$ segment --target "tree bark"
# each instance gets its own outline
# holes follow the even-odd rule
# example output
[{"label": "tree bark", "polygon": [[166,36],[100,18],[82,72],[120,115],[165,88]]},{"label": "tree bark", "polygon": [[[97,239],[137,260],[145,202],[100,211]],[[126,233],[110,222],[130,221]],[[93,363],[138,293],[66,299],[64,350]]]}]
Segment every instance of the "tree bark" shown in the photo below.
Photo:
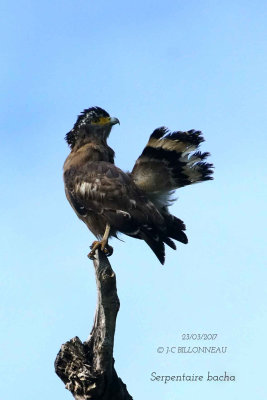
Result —
[{"label": "tree bark", "polygon": [[114,368],[113,349],[117,314],[120,306],[116,285],[116,277],[107,258],[102,252],[97,250],[95,260],[93,261],[95,269],[97,289],[97,304],[94,324],[90,336],[83,344],[77,336],[62,345],[55,361],[55,371],[64,383],[66,388],[70,390],[76,400],[133,400],[127,390],[126,386],[118,376]]}]

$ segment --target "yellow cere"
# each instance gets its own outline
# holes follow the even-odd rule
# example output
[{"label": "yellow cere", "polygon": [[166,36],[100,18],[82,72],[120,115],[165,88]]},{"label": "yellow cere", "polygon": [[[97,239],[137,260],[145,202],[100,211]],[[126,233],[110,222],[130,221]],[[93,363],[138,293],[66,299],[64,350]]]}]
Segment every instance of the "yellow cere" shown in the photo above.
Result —
[{"label": "yellow cere", "polygon": [[110,117],[101,117],[96,121],[92,121],[92,124],[103,125],[108,124],[110,121]]}]

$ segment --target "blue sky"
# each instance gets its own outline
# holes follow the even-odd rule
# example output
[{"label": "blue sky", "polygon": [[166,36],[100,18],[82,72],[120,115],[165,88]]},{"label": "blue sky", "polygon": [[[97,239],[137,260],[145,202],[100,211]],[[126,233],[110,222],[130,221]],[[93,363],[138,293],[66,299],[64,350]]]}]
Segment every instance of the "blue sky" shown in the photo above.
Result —
[{"label": "blue sky", "polygon": [[[1,139],[1,215],[2,239],[0,305],[0,351],[1,399],[72,399],[54,372],[53,363],[61,344],[75,336],[86,339],[93,323],[96,295],[93,267],[86,256],[93,237],[84,224],[79,221],[65,199],[62,178],[62,165],[69,151],[63,137],[72,127],[78,114],[85,108],[98,104],[120,120],[122,125],[114,127],[109,143],[116,152],[116,165],[125,170],[130,170],[154,128],[164,125],[173,130],[202,129],[206,140],[201,149],[212,152],[211,160],[216,166],[214,181],[181,189],[172,212],[186,222],[189,245],[179,245],[176,253],[168,248],[166,264],[163,268],[145,243],[124,237],[125,243],[113,240],[114,252],[111,262],[116,274],[121,307],[118,317],[114,353],[118,375],[123,379],[134,399],[151,398],[158,400],[202,399],[209,400],[265,399],[267,394],[265,382],[266,290],[266,214],[264,177],[266,173],[266,51],[264,44],[266,36],[266,1],[134,1],[70,1],[24,1],[1,3]],[[229,348],[226,354],[158,354],[158,346],[204,346],[207,342],[183,341],[181,335],[185,333],[217,333],[216,345]],[[162,383],[149,380],[153,371],[159,375],[206,374],[222,375],[225,371],[236,376],[236,382],[210,383]]]}]

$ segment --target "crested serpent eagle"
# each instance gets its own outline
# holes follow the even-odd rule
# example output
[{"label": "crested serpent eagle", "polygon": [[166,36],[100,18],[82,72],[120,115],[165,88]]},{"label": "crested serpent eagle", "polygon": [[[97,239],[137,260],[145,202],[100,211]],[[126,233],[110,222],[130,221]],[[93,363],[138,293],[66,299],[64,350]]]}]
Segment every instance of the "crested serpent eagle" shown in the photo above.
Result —
[{"label": "crested serpent eagle", "polygon": [[198,151],[199,146],[204,140],[200,131],[190,130],[186,132],[179,131],[171,133],[164,127],[160,127],[152,133],[146,146],[134,166],[132,172],[124,172],[114,164],[114,151],[106,144],[113,125],[120,123],[117,118],[112,118],[106,111],[99,107],[94,107],[84,110],[78,118],[72,130],[66,134],[65,139],[72,150],[64,163],[64,179],[66,196],[77,215],[87,226],[96,237],[98,241],[93,242],[88,258],[94,258],[95,251],[99,248],[108,255],[112,254],[112,247],[107,243],[110,237],[117,237],[118,231],[132,237],[144,240],[152,250],[163,265],[165,260],[165,244],[176,250],[174,239],[185,244],[188,242],[183,221],[171,214],[168,208],[172,201],[171,197],[175,189],[195,183],[213,179],[211,178],[213,165],[204,161],[210,153]]}]

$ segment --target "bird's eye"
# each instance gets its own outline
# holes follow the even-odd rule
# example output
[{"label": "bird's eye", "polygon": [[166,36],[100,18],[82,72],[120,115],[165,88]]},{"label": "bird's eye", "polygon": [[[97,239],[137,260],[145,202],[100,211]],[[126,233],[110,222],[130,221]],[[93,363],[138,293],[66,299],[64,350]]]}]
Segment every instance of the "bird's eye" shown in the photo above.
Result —
[{"label": "bird's eye", "polygon": [[92,120],[91,124],[104,125],[108,124],[110,121],[110,117],[106,117],[100,116],[102,117],[94,117]]},{"label": "bird's eye", "polygon": [[96,117],[92,119],[92,124],[96,124],[99,123],[100,119],[99,117]]}]

